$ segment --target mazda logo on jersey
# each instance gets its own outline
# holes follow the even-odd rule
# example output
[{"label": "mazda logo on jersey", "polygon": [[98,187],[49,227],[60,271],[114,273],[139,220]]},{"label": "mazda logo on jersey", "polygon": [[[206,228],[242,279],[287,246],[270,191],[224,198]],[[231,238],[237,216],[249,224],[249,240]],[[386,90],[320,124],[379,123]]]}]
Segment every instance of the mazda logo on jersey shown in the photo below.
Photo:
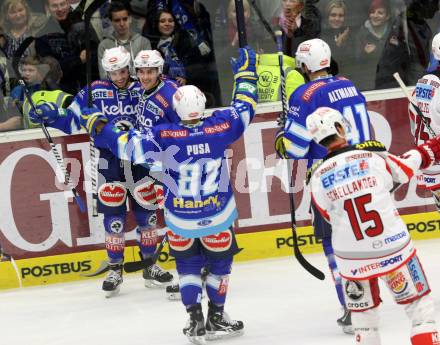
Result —
[{"label": "mazda logo on jersey", "polygon": [[37,277],[44,277],[53,275],[57,275],[68,274],[73,273],[86,272],[91,270],[91,260],[84,260],[86,261],[69,262],[50,264],[41,266],[25,267],[21,268],[21,275],[23,279],[29,276]]}]

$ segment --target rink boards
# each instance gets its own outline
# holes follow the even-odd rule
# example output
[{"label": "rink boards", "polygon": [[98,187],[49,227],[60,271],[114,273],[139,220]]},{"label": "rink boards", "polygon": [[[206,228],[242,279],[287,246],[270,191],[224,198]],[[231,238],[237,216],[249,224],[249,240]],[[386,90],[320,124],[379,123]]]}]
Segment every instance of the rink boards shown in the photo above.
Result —
[{"label": "rink boards", "polygon": [[[22,287],[40,285],[84,279],[92,279],[81,276],[95,271],[102,261],[106,259],[106,254],[104,250],[96,250],[77,253],[25,259],[15,261],[17,271],[10,261],[0,262],[0,289],[17,288],[20,284],[17,273],[20,277]],[[243,261],[286,256],[291,256],[294,262],[292,233],[290,229],[280,229],[276,230],[239,234],[237,238],[239,245],[243,249],[236,257],[236,261]],[[419,214],[402,216],[414,240],[427,240],[440,237],[440,215],[437,211]],[[298,243],[303,254],[322,252],[320,241],[313,236],[312,228],[308,226],[298,228]],[[159,259],[161,266],[168,269],[175,268],[173,260],[168,254],[168,250],[166,247]],[[138,260],[137,246],[128,246],[125,251],[126,261]],[[321,270],[326,271],[327,267],[320,267]],[[132,274],[142,275],[141,272]]]},{"label": "rink boards", "polygon": [[[105,258],[102,217],[91,217],[91,194],[84,192],[90,190],[89,138],[85,135],[65,136],[55,130],[51,133],[71,172],[72,178],[88,207],[88,214],[81,214],[64,186],[55,179],[56,165],[40,129],[27,131],[0,134],[0,243],[2,250],[14,258],[23,286],[28,286],[84,279],[81,274],[93,272]],[[243,249],[236,260],[250,260],[293,255],[290,225],[290,211],[288,193],[287,161],[279,160],[274,153],[273,139],[277,129],[276,120],[279,103],[260,107],[258,115],[243,137],[228,149],[227,157],[239,215],[235,227],[239,244]],[[372,121],[375,138],[379,139],[394,153],[401,153],[410,148],[412,143],[406,109],[407,100],[395,97],[398,92],[390,93],[386,91],[369,96],[368,108]],[[395,203],[414,239],[427,239],[440,237],[440,220],[430,195],[417,187],[414,180],[395,192]],[[309,193],[304,192],[305,162],[293,164],[295,213],[298,226],[299,243],[304,254],[322,250],[310,229]],[[10,261],[0,262],[0,289],[19,287],[18,275]],[[126,260],[133,260],[138,258],[135,242],[135,225],[131,217],[127,223],[126,237],[127,243]],[[172,267],[173,263],[165,252],[160,257],[165,267]]]}]

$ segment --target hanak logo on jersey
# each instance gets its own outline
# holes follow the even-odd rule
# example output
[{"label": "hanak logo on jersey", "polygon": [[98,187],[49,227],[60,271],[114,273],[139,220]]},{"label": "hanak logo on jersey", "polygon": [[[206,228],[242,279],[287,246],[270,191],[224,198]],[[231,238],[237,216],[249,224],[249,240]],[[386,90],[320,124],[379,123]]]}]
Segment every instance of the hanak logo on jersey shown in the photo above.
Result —
[{"label": "hanak logo on jersey", "polygon": [[94,100],[97,99],[112,99],[114,96],[114,94],[113,90],[103,89],[96,89],[92,91],[92,96]]},{"label": "hanak logo on jersey", "polygon": [[369,164],[364,160],[359,161],[354,161],[353,163],[347,164],[339,168],[335,168],[335,170],[327,173],[321,176],[321,181],[324,188],[328,189],[336,185],[351,179],[366,175],[369,170]]},{"label": "hanak logo on jersey", "polygon": [[206,135],[207,134],[214,134],[223,132],[227,130],[231,127],[229,122],[222,122],[224,123],[217,124],[213,126],[207,127],[206,127],[203,129]]},{"label": "hanak logo on jersey", "polygon": [[386,267],[386,266],[394,264],[402,261],[402,254],[399,255],[379,262],[372,263],[359,268],[360,269],[355,269],[351,270],[352,275],[354,276],[358,274],[358,273],[361,274],[366,273]]},{"label": "hanak logo on jersey", "polygon": [[101,106],[102,112],[106,115],[115,115],[113,116],[120,115],[135,115],[136,113],[134,105],[128,104],[124,106],[122,102],[118,100],[117,106],[116,104],[110,105],[106,105],[104,101],[102,99],[101,101]]}]

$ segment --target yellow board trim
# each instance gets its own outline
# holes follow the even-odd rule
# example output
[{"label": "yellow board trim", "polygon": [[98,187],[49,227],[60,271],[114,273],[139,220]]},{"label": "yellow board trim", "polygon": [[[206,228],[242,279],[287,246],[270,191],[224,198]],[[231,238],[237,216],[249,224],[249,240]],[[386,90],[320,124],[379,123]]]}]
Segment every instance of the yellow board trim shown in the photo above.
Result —
[{"label": "yellow board trim", "polygon": [[[92,251],[20,260],[15,260],[21,275],[23,287],[89,279],[79,274],[94,272],[107,257],[104,249]],[[239,247],[244,249],[235,257],[236,261],[245,261],[293,255],[291,229],[279,229],[275,230],[242,234],[237,235]],[[440,238],[440,214],[435,212],[417,214],[402,216],[414,240],[426,240]],[[313,236],[313,230],[311,226],[297,228],[300,251],[305,254],[322,252],[321,242]],[[19,283],[15,270],[9,261],[0,262],[0,289],[19,288]],[[160,258],[160,265],[165,269],[171,269],[175,268],[174,260],[168,254],[168,248],[166,247]],[[139,259],[137,246],[126,247],[124,254],[127,262]],[[139,277],[140,281],[142,273],[138,271]],[[102,279],[103,275],[96,277]]]}]

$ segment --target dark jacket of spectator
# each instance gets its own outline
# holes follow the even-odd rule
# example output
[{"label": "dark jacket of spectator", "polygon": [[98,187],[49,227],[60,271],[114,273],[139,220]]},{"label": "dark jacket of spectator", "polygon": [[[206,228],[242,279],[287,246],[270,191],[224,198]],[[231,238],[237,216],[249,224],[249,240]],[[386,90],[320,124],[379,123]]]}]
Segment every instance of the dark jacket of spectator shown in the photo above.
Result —
[{"label": "dark jacket of spectator", "polygon": [[80,54],[85,48],[85,40],[86,34],[91,36],[91,54],[87,58],[92,59],[92,80],[98,79],[97,56],[96,54],[98,41],[95,33],[91,27],[89,32],[85,33],[85,25],[81,18],[80,13],[71,11],[64,21],[56,21],[53,17],[49,17],[47,23],[37,34],[35,47],[38,55],[43,56],[51,56],[57,59],[63,72],[63,76],[60,84],[62,89],[67,92],[74,94],[86,84],[86,72],[85,63],[81,62]]}]

